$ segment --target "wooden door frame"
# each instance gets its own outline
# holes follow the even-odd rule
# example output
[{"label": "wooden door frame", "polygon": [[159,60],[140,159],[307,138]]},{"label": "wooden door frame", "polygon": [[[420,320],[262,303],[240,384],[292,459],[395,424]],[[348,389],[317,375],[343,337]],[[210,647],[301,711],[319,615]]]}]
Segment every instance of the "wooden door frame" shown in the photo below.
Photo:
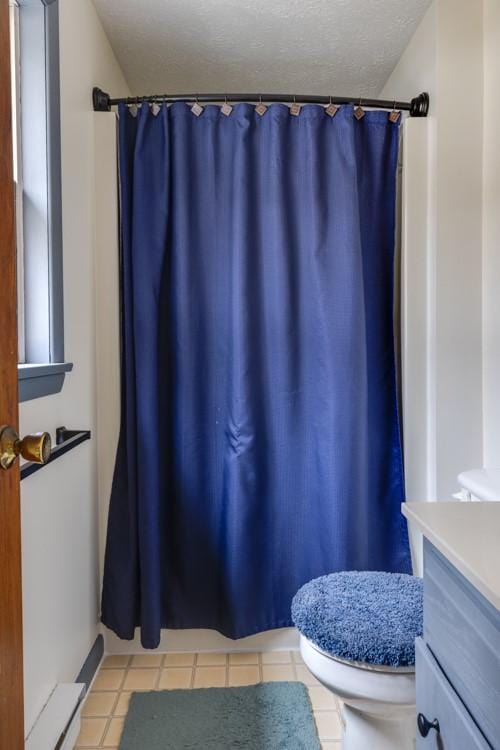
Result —
[{"label": "wooden door frame", "polygon": [[[20,482],[19,465],[17,461],[9,471],[0,470],[0,749],[19,750],[24,748],[23,661],[20,495]],[[16,234],[15,229],[12,134],[9,6],[8,0],[0,0],[0,254],[0,424],[10,424],[18,431],[18,373],[16,258]]]}]

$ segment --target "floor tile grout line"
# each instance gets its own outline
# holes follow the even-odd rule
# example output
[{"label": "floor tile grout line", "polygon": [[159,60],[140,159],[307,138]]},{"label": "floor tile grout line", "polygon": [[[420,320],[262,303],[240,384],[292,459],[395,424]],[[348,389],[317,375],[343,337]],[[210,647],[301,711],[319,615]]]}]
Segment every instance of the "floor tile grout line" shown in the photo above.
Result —
[{"label": "floor tile grout line", "polygon": [[112,716],[118,718],[120,718],[115,712],[117,708],[120,701],[121,697],[124,693],[124,691],[118,691],[118,696],[116,700],[115,704],[113,708]]},{"label": "floor tile grout line", "polygon": [[159,686],[163,669],[162,667],[163,659],[163,657],[160,661],[160,666],[158,669],[158,673],[153,690],[160,690]]},{"label": "floor tile grout line", "polygon": [[108,717],[104,732],[103,733],[100,742],[99,748],[103,748],[104,746],[104,742],[111,724],[111,721],[112,717]]},{"label": "floor tile grout line", "polygon": [[123,691],[119,690],[117,691],[117,695],[112,707],[110,715],[112,718],[115,714],[115,710],[118,704],[122,692]]},{"label": "floor tile grout line", "polygon": [[[105,748],[104,743],[106,739],[113,718],[120,718],[114,716],[114,711],[108,718],[106,724],[105,729],[101,737],[101,740],[98,748]],[[123,690],[127,675],[129,671],[129,665],[124,670],[124,674],[121,682],[119,686],[117,691],[118,695],[117,702]],[[129,655],[127,664],[130,665],[131,663],[131,658]]]},{"label": "floor tile grout line", "polygon": [[189,685],[189,689],[194,689],[196,671],[197,659],[198,655],[199,654],[195,653],[191,670],[191,673]]}]

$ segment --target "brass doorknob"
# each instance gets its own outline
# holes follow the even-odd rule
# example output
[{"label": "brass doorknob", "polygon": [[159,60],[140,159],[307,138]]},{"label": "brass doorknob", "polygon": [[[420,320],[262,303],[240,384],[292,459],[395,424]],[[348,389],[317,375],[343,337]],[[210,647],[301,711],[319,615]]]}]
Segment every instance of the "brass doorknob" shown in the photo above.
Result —
[{"label": "brass doorknob", "polygon": [[40,432],[28,435],[21,439],[14,428],[10,426],[5,425],[0,427],[0,468],[5,470],[11,467],[18,455],[21,455],[26,460],[41,464],[45,464],[49,460],[51,452],[51,441],[50,434],[46,432]]}]

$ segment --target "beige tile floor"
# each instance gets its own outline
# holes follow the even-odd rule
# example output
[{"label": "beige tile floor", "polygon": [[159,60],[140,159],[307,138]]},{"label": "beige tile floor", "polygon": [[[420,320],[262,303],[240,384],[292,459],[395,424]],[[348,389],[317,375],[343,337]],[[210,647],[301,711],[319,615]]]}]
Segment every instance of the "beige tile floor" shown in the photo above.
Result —
[{"label": "beige tile floor", "polygon": [[117,750],[131,692],[149,690],[183,688],[238,686],[252,684],[262,681],[298,680],[306,684],[309,690],[315,718],[323,750],[340,750],[341,724],[338,702],[335,697],[319,684],[304,665],[298,652],[263,652],[259,653],[197,653],[145,654],[130,656],[109,656],[105,658],[82,710],[81,730],[76,746],[79,750],[102,749]]}]

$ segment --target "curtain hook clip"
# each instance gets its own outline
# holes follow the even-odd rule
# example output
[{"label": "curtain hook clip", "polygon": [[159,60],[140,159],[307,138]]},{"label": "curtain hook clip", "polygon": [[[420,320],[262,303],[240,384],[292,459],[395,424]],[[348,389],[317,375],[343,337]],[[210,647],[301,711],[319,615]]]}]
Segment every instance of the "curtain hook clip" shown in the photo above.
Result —
[{"label": "curtain hook clip", "polygon": [[259,104],[256,106],[255,111],[261,116],[263,116],[267,110],[267,107],[263,104],[262,99],[262,94],[259,94]]},{"label": "curtain hook clip", "polygon": [[394,99],[392,111],[389,114],[389,121],[393,123],[399,122],[398,121],[401,115],[401,112],[396,110],[396,99]]},{"label": "curtain hook clip", "polygon": [[128,105],[128,110],[129,112],[134,118],[137,117],[138,111],[137,98],[131,101]]},{"label": "curtain hook clip", "polygon": [[326,114],[333,118],[337,113],[339,107],[332,103],[332,97],[330,94],[329,98],[329,102],[325,109]]},{"label": "curtain hook clip", "polygon": [[198,95],[196,92],[195,97],[195,102],[191,108],[191,112],[197,117],[201,115],[203,111],[203,107],[199,104],[198,99]]},{"label": "curtain hook clip", "polygon": [[226,116],[230,115],[233,109],[233,107],[228,103],[227,98],[227,94],[225,94],[224,97],[224,103],[221,108],[221,112]]},{"label": "curtain hook clip", "polygon": [[300,113],[301,109],[301,105],[296,103],[296,96],[297,95],[293,94],[293,103],[290,108],[290,113],[294,116],[298,116]]},{"label": "curtain hook clip", "polygon": [[361,98],[360,96],[359,101],[357,108],[354,110],[354,114],[355,118],[359,121],[364,117],[365,113],[364,109],[362,107],[362,97]]}]

